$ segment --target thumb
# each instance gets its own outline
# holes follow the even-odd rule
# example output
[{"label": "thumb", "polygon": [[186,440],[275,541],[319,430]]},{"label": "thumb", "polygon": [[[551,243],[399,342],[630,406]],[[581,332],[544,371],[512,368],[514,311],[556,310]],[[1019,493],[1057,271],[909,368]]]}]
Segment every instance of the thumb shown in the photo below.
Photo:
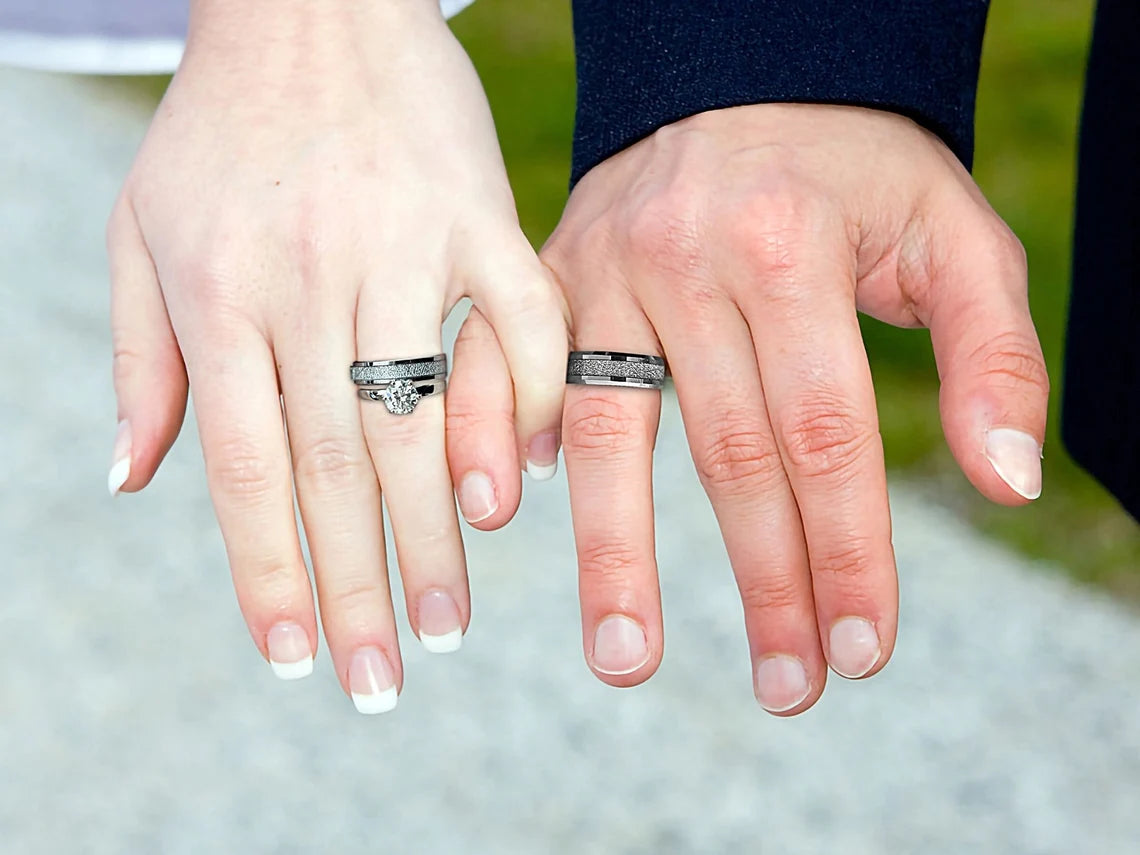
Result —
[{"label": "thumb", "polygon": [[919,307],[929,327],[941,382],[940,407],[945,437],[966,478],[986,497],[1001,504],[1018,505],[1037,498],[1042,492],[1041,454],[1048,410],[1049,378],[1029,308],[1026,257],[1019,240],[993,212],[978,211],[975,204],[967,216],[947,211],[929,222],[941,233],[926,236],[931,259],[927,307]]},{"label": "thumb", "polygon": [[111,317],[114,358],[114,378],[119,422],[107,485],[112,497],[121,491],[134,492],[146,486],[175,440],[183,422],[187,400],[188,382],[182,356],[172,329],[154,265],[129,202],[123,196],[116,205],[107,226],[107,245],[111,277]]}]

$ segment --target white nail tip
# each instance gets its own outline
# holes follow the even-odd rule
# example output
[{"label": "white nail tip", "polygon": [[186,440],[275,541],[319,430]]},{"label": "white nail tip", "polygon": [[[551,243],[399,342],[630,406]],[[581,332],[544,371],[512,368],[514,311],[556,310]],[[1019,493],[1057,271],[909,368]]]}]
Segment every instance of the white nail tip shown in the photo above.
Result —
[{"label": "white nail tip", "polygon": [[540,465],[528,460],[526,464],[526,471],[531,478],[536,481],[547,481],[553,478],[557,471],[557,462],[549,465]]},{"label": "white nail tip", "polygon": [[313,673],[313,660],[311,656],[297,662],[287,663],[278,662],[270,660],[271,667],[275,675],[282,680],[296,680],[304,678]]},{"label": "white nail tip", "polygon": [[381,692],[374,694],[362,694],[352,693],[351,697],[354,705],[358,712],[365,715],[373,715],[386,713],[392,711],[397,706],[398,696],[397,689],[393,686]]},{"label": "white nail tip", "polygon": [[1042,450],[1034,437],[1022,431],[1010,428],[995,428],[987,432],[985,443],[985,454],[995,472],[1008,486],[1025,499],[1032,500],[1039,498],[1042,492],[1042,481],[1041,464]]},{"label": "white nail tip", "polygon": [[131,466],[131,461],[129,456],[118,461],[112,466],[108,475],[107,483],[108,491],[112,497],[117,495],[130,476]]},{"label": "white nail tip", "polygon": [[481,515],[475,516],[468,516],[464,513],[464,519],[470,524],[475,524],[483,521],[491,517],[497,511],[497,507],[495,507]]},{"label": "white nail tip", "polygon": [[456,629],[443,635],[432,635],[424,633],[420,633],[420,640],[426,650],[432,653],[449,653],[457,651],[461,648],[463,635],[461,629]]}]

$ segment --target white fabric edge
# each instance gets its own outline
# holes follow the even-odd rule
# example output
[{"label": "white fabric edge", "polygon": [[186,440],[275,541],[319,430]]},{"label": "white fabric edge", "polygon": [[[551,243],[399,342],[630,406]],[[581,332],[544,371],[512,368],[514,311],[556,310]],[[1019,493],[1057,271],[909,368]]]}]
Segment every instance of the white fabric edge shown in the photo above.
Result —
[{"label": "white fabric edge", "polygon": [[99,37],[60,37],[35,34],[0,31],[0,64],[41,71],[89,74],[124,75],[170,74],[178,67],[185,43],[180,39],[110,39]]},{"label": "white fabric edge", "polygon": [[[0,64],[33,70],[83,74],[122,75],[170,74],[178,68],[184,48],[184,40],[171,38],[109,38],[97,36],[46,36],[42,34],[0,30]],[[470,5],[475,0],[441,0],[441,11],[448,19]]]}]

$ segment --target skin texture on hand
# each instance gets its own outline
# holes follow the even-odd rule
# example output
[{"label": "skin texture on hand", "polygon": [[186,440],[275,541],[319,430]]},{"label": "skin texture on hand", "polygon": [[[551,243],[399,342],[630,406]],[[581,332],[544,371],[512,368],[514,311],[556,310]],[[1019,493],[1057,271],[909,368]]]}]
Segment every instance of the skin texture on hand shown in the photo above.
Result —
[{"label": "skin texture on hand", "polygon": [[[791,715],[811,707],[823,691],[828,666],[849,679],[872,675],[887,663],[895,643],[898,603],[885,473],[871,377],[857,321],[858,310],[900,327],[929,327],[941,381],[941,415],[948,444],[966,476],[988,499],[1016,506],[1041,492],[1040,451],[1045,425],[1049,381],[1028,309],[1026,262],[1021,246],[942,142],[903,117],[858,108],[802,105],[756,105],[702,114],[670,126],[596,167],[578,184],[542,258],[556,272],[570,305],[575,348],[656,353],[668,358],[696,467],[718,518],[741,593],[757,700],[772,713]],[[573,386],[567,391],[563,435],[579,561],[585,651],[593,671],[614,686],[631,686],[648,678],[660,663],[663,641],[653,537],[651,456],[660,408],[659,395],[636,390]]]},{"label": "skin texture on hand", "polygon": [[[317,639],[316,615],[293,510],[294,483],[313,561],[324,630],[341,683],[364,713],[390,708],[403,678],[384,555],[380,485],[391,518],[412,627],[430,650],[455,649],[471,616],[466,570],[446,452],[444,400],[429,396],[408,416],[392,416],[380,404],[361,402],[347,374],[351,361],[429,356],[441,351],[440,322],[459,299],[471,296],[497,362],[486,393],[507,416],[495,448],[497,469],[483,470],[478,518],[503,524],[519,504],[521,465],[550,466],[557,456],[567,331],[561,296],[520,231],[488,107],[476,74],[432,1],[314,3],[253,1],[244,3],[198,2],[194,7],[186,56],[150,128],[108,224],[116,385],[121,423],[110,487],[132,492],[145,486],[179,431],[190,385],[210,484],[241,607],[256,644],[283,678],[307,674]],[[473,473],[457,469],[456,485]]]}]

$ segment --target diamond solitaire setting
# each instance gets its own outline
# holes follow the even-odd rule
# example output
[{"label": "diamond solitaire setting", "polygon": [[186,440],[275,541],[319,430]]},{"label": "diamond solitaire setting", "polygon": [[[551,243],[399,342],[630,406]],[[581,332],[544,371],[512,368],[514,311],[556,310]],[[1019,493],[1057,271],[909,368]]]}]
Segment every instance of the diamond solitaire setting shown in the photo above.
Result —
[{"label": "diamond solitaire setting", "polygon": [[407,415],[413,412],[421,397],[414,383],[407,379],[398,379],[391,382],[381,393],[383,400],[388,411],[394,415]]}]

